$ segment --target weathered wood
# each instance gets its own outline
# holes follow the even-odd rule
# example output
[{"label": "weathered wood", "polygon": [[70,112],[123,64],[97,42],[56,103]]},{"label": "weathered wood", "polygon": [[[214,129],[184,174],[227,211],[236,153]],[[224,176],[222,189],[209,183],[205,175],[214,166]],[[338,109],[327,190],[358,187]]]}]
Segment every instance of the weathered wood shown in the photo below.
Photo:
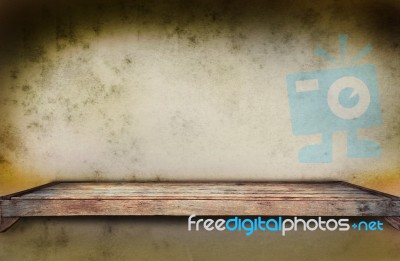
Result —
[{"label": "weathered wood", "polygon": [[246,215],[285,216],[390,216],[396,214],[391,212],[390,207],[390,201],[359,201],[323,200],[314,201],[304,200],[194,200],[156,200],[152,199],[134,200],[117,199],[77,200],[66,199],[64,200],[20,200],[17,199],[9,201],[3,203],[5,216],[19,216],[23,217],[34,216],[88,216],[109,215],[113,216],[148,215],[168,215],[187,216],[192,214],[201,215],[211,215],[215,216],[224,215]]},{"label": "weathered wood", "polygon": [[385,217],[385,220],[393,227],[398,230],[400,230],[400,216],[398,217]]},{"label": "weathered wood", "polygon": [[208,183],[127,183],[123,184],[103,183],[99,184],[81,183],[61,183],[50,187],[22,195],[18,198],[25,199],[104,199],[108,198],[135,199],[212,199],[220,200],[227,199],[242,199],[247,200],[268,198],[269,199],[292,198],[292,200],[310,198],[315,199],[334,200],[338,199],[349,200],[357,199],[364,200],[381,200],[381,197],[362,190],[349,187],[340,183],[330,184],[309,184],[305,183],[287,184],[276,183],[272,184],[266,183],[250,183],[242,185],[238,185],[235,183],[218,183],[214,184]]},{"label": "weathered wood", "polygon": [[2,211],[0,207],[0,233],[4,232],[6,231],[20,219],[19,217],[3,217],[2,215]]},{"label": "weathered wood", "polygon": [[6,218],[2,217],[4,218],[0,218],[0,233],[5,232],[15,224],[20,218],[21,217],[10,217]]},{"label": "weathered wood", "polygon": [[161,215],[178,215],[186,216],[194,214],[199,215],[254,215],[277,216],[381,216],[385,217],[400,216],[400,199],[394,196],[367,189],[342,182],[277,182],[259,183],[251,182],[247,183],[239,182],[230,183],[226,182],[207,183],[185,182],[154,182],[116,183],[108,182],[102,183],[80,182],[63,182],[52,184],[36,189],[1,197],[0,206],[4,228],[13,223],[19,217],[42,216],[102,216]]}]

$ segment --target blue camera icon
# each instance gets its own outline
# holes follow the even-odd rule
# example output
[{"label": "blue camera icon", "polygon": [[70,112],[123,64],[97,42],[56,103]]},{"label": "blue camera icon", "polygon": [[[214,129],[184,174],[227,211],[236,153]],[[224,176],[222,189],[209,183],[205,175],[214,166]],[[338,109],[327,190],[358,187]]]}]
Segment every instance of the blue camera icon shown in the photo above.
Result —
[{"label": "blue camera icon", "polygon": [[344,67],[320,71],[291,74],[287,76],[287,85],[293,132],[296,135],[322,134],[322,143],[304,146],[299,153],[299,161],[305,163],[326,163],[332,161],[332,136],[335,131],[347,131],[347,156],[353,158],[363,158],[380,157],[381,151],[380,145],[373,141],[357,139],[357,128],[368,128],[381,125],[382,124],[375,65],[364,65],[362,66]]}]

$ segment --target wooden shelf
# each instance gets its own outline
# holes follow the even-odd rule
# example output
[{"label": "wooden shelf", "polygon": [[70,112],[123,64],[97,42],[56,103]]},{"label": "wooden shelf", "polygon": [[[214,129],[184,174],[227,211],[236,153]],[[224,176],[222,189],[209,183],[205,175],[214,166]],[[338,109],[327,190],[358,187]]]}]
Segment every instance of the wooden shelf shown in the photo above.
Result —
[{"label": "wooden shelf", "polygon": [[370,216],[391,217],[388,221],[394,226],[398,225],[400,213],[400,198],[376,191],[343,182],[333,182],[224,182],[133,182],[57,182],[9,195],[0,198],[0,231],[5,231],[21,217],[46,216],[120,216],[159,215],[188,216],[193,214],[200,215],[226,216],[233,215],[288,216]]}]

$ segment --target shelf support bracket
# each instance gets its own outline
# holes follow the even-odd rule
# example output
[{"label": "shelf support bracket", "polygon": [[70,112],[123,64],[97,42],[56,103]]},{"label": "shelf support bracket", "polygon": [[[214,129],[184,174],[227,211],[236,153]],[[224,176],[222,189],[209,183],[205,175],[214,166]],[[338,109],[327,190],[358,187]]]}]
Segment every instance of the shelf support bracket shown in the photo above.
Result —
[{"label": "shelf support bracket", "polygon": [[20,218],[21,217],[3,217],[2,215],[1,200],[0,202],[0,233],[7,231],[10,227],[14,225]]},{"label": "shelf support bracket", "polygon": [[385,217],[385,220],[393,227],[398,230],[400,230],[400,216],[398,217]]}]

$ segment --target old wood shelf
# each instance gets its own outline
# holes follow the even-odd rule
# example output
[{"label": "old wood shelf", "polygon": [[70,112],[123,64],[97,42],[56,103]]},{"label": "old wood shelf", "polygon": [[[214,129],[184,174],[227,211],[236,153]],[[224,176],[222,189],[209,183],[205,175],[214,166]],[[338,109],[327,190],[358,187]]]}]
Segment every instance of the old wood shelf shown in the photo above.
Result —
[{"label": "old wood shelf", "polygon": [[0,231],[4,231],[14,224],[20,217],[47,216],[121,216],[152,215],[171,215],[188,216],[192,214],[217,216],[222,215],[298,216],[374,216],[385,217],[395,227],[399,228],[400,204],[400,198],[390,195],[344,182],[328,182],[210,182],[81,182],[55,182],[6,196],[0,197]]}]

